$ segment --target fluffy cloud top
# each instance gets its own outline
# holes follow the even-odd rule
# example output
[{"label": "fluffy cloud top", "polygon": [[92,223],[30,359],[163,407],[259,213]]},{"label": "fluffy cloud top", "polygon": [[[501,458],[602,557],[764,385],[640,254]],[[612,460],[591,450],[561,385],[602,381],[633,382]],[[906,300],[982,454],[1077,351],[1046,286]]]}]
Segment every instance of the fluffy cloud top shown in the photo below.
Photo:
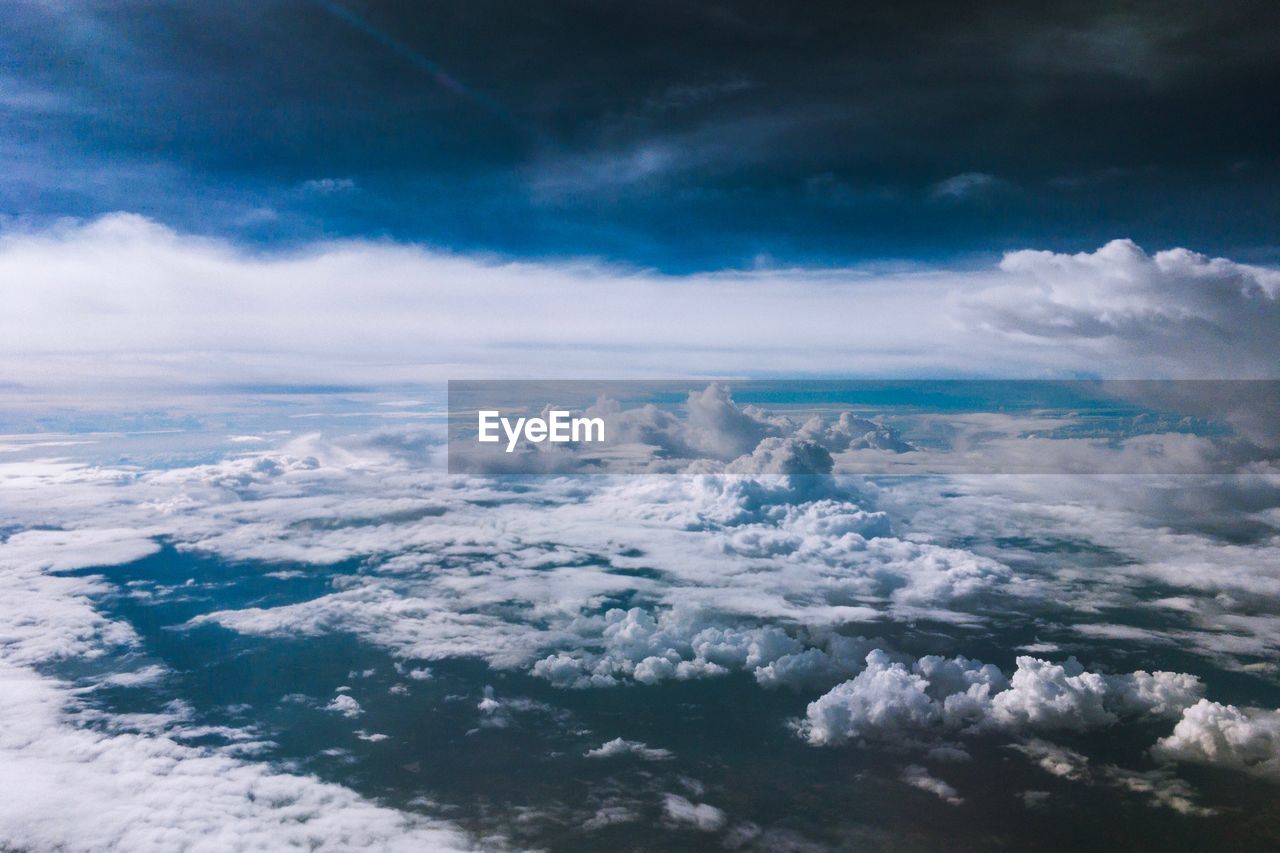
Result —
[{"label": "fluffy cloud top", "polygon": [[1168,760],[1218,765],[1245,771],[1267,779],[1280,781],[1280,710],[1244,709],[1203,699],[1186,709],[1171,735],[1159,741],[1154,749],[1155,755]]},{"label": "fluffy cloud top", "polygon": [[634,755],[649,761],[658,761],[671,758],[674,753],[665,749],[649,747],[643,742],[627,740],[619,737],[606,742],[599,747],[587,751],[584,757],[593,758],[606,758],[624,755]]},{"label": "fluffy cloud top", "polygon": [[857,739],[886,739],[948,731],[1006,730],[1016,732],[1087,729],[1114,724],[1123,716],[1174,716],[1197,701],[1204,687],[1195,676],[1177,673],[1139,671],[1115,676],[1088,672],[1073,658],[1057,665],[1029,656],[1020,656],[1013,676],[1007,679],[996,667],[959,657],[950,660],[928,655],[908,667],[878,649],[867,656],[865,669],[857,677],[838,685],[808,706],[800,731],[812,743],[822,745]]},{"label": "fluffy cloud top", "polygon": [[1280,336],[1280,271],[1205,256],[1183,248],[1148,254],[1130,240],[1114,240],[1092,253],[1068,255],[1042,251],[1016,251],[1006,256],[999,267],[1016,280],[984,292],[968,304],[978,322],[990,328],[1045,342],[1067,342],[1151,368],[1158,367],[1174,377],[1214,376],[1267,378],[1276,376],[1275,343]]}]

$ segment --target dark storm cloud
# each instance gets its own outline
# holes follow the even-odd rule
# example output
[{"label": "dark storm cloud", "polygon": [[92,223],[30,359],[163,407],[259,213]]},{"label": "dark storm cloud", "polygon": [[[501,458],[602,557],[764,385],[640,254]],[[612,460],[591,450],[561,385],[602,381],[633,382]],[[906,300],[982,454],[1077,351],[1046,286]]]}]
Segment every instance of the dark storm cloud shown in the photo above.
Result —
[{"label": "dark storm cloud", "polygon": [[456,247],[520,253],[597,253],[676,269],[745,263],[754,257],[826,261],[889,256],[936,257],[1026,245],[1081,250],[1118,236],[1220,252],[1266,256],[1280,204],[1276,117],[1268,94],[1280,88],[1280,10],[1272,3],[1072,3],[1051,12],[1034,3],[931,3],[874,4],[475,2],[465,4],[277,1],[247,3],[18,3],[0,23],[1,150],[11,165],[0,187],[6,215],[85,215],[125,207],[188,227],[271,241],[333,233],[382,233]]}]

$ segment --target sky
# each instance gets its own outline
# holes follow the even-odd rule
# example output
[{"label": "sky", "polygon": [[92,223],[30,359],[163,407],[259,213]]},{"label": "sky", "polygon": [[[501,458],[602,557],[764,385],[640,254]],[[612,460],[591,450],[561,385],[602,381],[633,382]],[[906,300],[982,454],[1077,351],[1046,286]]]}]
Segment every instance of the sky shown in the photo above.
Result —
[{"label": "sky", "polygon": [[309,0],[249,2],[19,2],[0,20],[1,212],[7,227],[43,227],[63,216],[88,220],[123,209],[182,232],[224,238],[261,249],[346,237],[390,239],[448,251],[543,259],[584,258],[681,274],[772,265],[838,267],[875,262],[982,266],[1009,250],[1091,251],[1118,237],[1153,251],[1180,247],[1248,262],[1275,262],[1280,179],[1275,142],[1280,125],[1269,94],[1280,88],[1280,11],[1270,2],[1079,2],[1053,10],[1028,2],[867,4],[490,2],[460,4]]},{"label": "sky", "polygon": [[[0,15],[0,784],[0,848],[146,851],[256,849],[981,849],[1274,849],[1280,829],[1280,477],[1275,382],[1002,384],[987,380],[1280,379],[1280,113],[1280,5],[1266,2],[881,3],[10,0]],[[624,444],[561,455],[523,448],[502,471],[448,472],[446,379],[530,379],[549,396],[560,379],[675,380],[662,409],[626,395],[589,402]],[[870,395],[790,379],[978,379],[981,393]]]}]

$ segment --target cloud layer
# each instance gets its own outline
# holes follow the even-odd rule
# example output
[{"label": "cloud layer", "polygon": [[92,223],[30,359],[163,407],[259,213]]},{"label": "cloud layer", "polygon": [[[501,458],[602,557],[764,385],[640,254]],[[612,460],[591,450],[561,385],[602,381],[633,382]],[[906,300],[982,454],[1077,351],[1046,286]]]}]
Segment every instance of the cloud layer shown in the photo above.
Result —
[{"label": "cloud layer", "polygon": [[[101,581],[58,573],[134,560],[156,551],[156,543],[128,531],[88,527],[73,531],[26,531],[0,541],[0,571],[7,591],[0,598],[0,781],[7,794],[0,803],[0,844],[18,849],[111,850],[149,851],[306,848],[320,850],[473,849],[473,841],[444,823],[380,806],[343,787],[234,756],[234,751],[188,746],[181,728],[164,718],[137,731],[100,731],[75,722],[82,710],[71,684],[40,675],[33,667],[71,658],[91,659],[129,649],[138,641],[128,626],[104,619],[94,607],[92,597],[103,591]],[[116,729],[132,727],[127,715],[111,722]]]},{"label": "cloud layer", "polygon": [[256,253],[219,241],[181,235],[137,216],[117,213],[87,224],[68,224],[41,231],[10,231],[0,239],[0,295],[7,307],[0,320],[0,379],[37,388],[146,383],[153,388],[293,382],[390,384],[482,376],[757,374],[1051,376],[1091,373],[1107,376],[1276,376],[1269,345],[1280,333],[1276,272],[1176,250],[1149,256],[1129,242],[1116,241],[1089,255],[1014,252],[996,269],[965,271],[925,269],[893,273],[854,269],[788,269],[668,276],[588,262],[532,263],[444,254],[419,247],[362,241],[321,243],[289,252]]},{"label": "cloud layer", "polygon": [[[61,828],[65,845],[152,844],[153,825],[126,817],[137,807],[195,834],[219,819],[242,839],[309,839],[311,821],[348,847],[443,833],[435,844],[469,843],[450,826],[381,806],[344,788],[259,761],[248,751],[253,732],[229,733],[230,747],[193,747],[181,707],[147,715],[84,713],[71,689],[39,672],[58,661],[99,662],[112,684],[164,684],[165,670],[134,656],[141,639],[102,612],[113,594],[201,603],[168,628],[207,637],[212,624],[263,643],[342,639],[390,658],[389,696],[436,684],[459,662],[482,674],[454,698],[470,737],[528,734],[535,718],[589,774],[647,773],[648,787],[628,800],[608,785],[567,820],[591,833],[646,819],[666,832],[743,833],[739,800],[675,777],[695,757],[678,713],[667,730],[581,729],[557,705],[732,690],[777,713],[768,731],[818,762],[865,750],[872,777],[942,809],[965,808],[983,794],[962,772],[990,749],[1019,756],[1048,782],[1099,786],[1194,817],[1210,817],[1217,806],[1176,775],[1195,762],[1272,780],[1279,743],[1268,693],[1280,640],[1275,472],[1259,464],[1232,478],[849,478],[776,467],[782,436],[771,434],[772,418],[709,392],[691,430],[659,433],[738,456],[701,473],[672,476],[513,479],[445,476],[428,429],[406,426],[354,434],[238,433],[217,452],[177,456],[164,444],[151,461],[41,436],[7,436],[0,472],[0,498],[10,525],[0,546],[6,597],[0,648],[12,676],[12,713],[40,730],[13,728],[14,763],[29,755],[91,801],[110,801],[123,817]],[[252,581],[285,576],[308,581],[306,594],[229,601],[211,578],[163,577],[138,590],[74,570],[146,558],[160,541],[236,563]],[[298,701],[363,744],[389,743],[372,686],[359,674]],[[22,815],[48,813],[50,784],[3,821],[8,837],[47,847],[57,823],[27,823]],[[190,773],[204,792],[206,770],[225,780],[215,806],[184,805],[191,824],[150,804],[196,796],[171,778]],[[866,425],[838,417],[805,441],[845,443]],[[1225,703],[1223,670],[1258,696],[1256,707]],[[1221,537],[1204,516],[1222,515],[1250,525]],[[1131,747],[1120,757],[1098,758],[1096,744],[1114,739]],[[60,770],[81,749],[103,758]],[[159,779],[137,767],[157,764],[177,770]],[[284,791],[269,809],[254,791]]]}]

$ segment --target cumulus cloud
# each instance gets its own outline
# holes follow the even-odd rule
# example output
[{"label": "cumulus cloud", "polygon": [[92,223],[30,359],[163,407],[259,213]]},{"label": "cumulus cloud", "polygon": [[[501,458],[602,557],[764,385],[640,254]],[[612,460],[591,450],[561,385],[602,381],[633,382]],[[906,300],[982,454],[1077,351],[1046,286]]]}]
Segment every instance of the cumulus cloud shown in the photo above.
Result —
[{"label": "cumulus cloud", "polygon": [[[973,623],[965,605],[988,593],[1017,594],[1023,586],[1001,563],[961,550],[895,538],[884,513],[863,509],[857,496],[827,483],[816,496],[787,477],[727,475],[592,482],[547,482],[534,501],[492,506],[516,495],[488,481],[461,488],[436,474],[411,470],[396,456],[365,447],[358,456],[309,439],[232,458],[223,464],[160,472],[131,482],[141,503],[182,506],[170,514],[127,513],[137,522],[196,547],[244,559],[298,560],[319,564],[388,553],[322,596],[283,606],[242,608],[200,615],[192,624],[215,623],[247,633],[282,636],[350,632],[387,648],[406,661],[476,655],[499,667],[532,666],[535,673],[563,686],[606,686],[625,680],[705,677],[745,668],[765,685],[829,685],[857,671],[869,647],[828,628],[853,621],[922,618]],[[500,584],[478,582],[469,561],[481,559]],[[633,594],[634,606],[601,608],[603,603]],[[562,531],[553,545],[536,533],[549,527]],[[322,520],[368,516],[359,524]],[[419,524],[425,506],[432,523]]]},{"label": "cumulus cloud", "polygon": [[[584,411],[587,416],[603,418],[611,444],[642,445],[654,448],[662,459],[693,459],[704,463],[694,471],[725,471],[742,474],[827,474],[833,469],[830,454],[858,450],[875,449],[903,452],[915,449],[886,424],[843,411],[831,419],[816,414],[800,420],[753,405],[741,406],[733,400],[731,383],[709,382],[705,388],[688,392],[683,408],[684,416],[652,404],[626,408],[618,401],[605,396]],[[646,387],[642,384],[618,390],[632,390]],[[707,463],[728,462],[727,468]]]},{"label": "cumulus cloud", "polygon": [[[672,409],[651,404],[625,406],[609,393],[631,397],[669,393],[669,383],[630,382],[590,383],[600,397],[580,411],[569,408],[570,416],[602,421],[604,440],[591,442],[490,444],[482,445],[461,428],[462,418],[451,418],[448,462],[450,473],[487,476],[518,474],[725,473],[747,477],[810,478],[803,486],[813,495],[827,484],[834,465],[832,454],[865,451],[867,459],[916,450],[892,426],[845,412],[794,417],[734,401],[729,383],[712,382],[687,392],[683,405]],[[522,415],[549,418],[552,409],[566,405],[563,398],[555,405],[544,402],[548,397],[579,394],[578,383],[460,382],[449,384],[450,410],[456,413],[509,401],[512,420]]]},{"label": "cumulus cloud", "polygon": [[1020,656],[1008,689],[992,697],[991,717],[995,723],[1014,728],[1049,729],[1082,729],[1114,723],[1122,715],[1174,716],[1199,698],[1205,688],[1198,678],[1183,673],[1139,671],[1127,674],[1105,675],[1088,672],[1072,657],[1062,664],[1054,664],[1029,656]]},{"label": "cumulus cloud", "polygon": [[921,659],[909,669],[880,649],[867,654],[865,669],[858,676],[833,688],[808,706],[800,730],[809,742],[818,745],[832,744],[863,737],[888,739],[941,728],[959,728],[980,723],[989,707],[992,689],[1001,690],[1008,681],[996,667],[958,658],[949,661],[934,657]]},{"label": "cumulus cloud", "polygon": [[643,742],[627,740],[619,737],[605,742],[600,746],[587,751],[584,755],[589,758],[606,758],[624,755],[634,755],[649,761],[657,761],[669,759],[673,756],[672,752],[665,749],[649,747]]},{"label": "cumulus cloud", "polygon": [[[1088,606],[1132,604],[1135,578],[1156,577],[1157,561],[1126,561],[1100,575],[1092,540],[1125,552],[1140,545],[1183,567],[1157,576],[1194,590],[1227,577],[1267,579],[1266,550],[1155,531],[1076,494],[1058,503],[1032,500],[1012,485],[999,501],[970,481],[885,485],[826,476],[819,490],[797,486],[802,477],[773,473],[549,480],[533,484],[441,476],[401,442],[291,434],[236,448],[223,459],[157,467],[35,459],[0,466],[6,512],[16,525],[67,527],[14,533],[0,545],[0,564],[23,612],[47,614],[37,626],[0,637],[17,662],[133,644],[137,639],[96,612],[91,597],[112,588],[102,580],[58,570],[151,555],[157,538],[243,562],[250,573],[263,561],[293,561],[290,577],[312,574],[326,583],[314,596],[288,605],[216,610],[195,620],[257,635],[289,637],[349,634],[391,652],[405,680],[434,659],[469,657],[534,674],[563,689],[748,675],[763,687],[799,690],[811,702],[800,729],[811,744],[858,742],[920,753],[920,761],[962,760],[970,733],[1010,739],[1095,729],[1133,720],[1176,719],[1205,692],[1198,679],[1175,672],[1090,672],[1076,662],[1020,658],[1012,672],[952,654],[905,657],[893,648],[934,649],[941,635],[969,636],[989,648],[1003,620]],[[1073,759],[1069,752],[1040,757],[1088,780],[1199,809],[1175,779]],[[559,723],[555,710],[529,700],[471,692],[477,731],[516,724],[526,712]],[[1037,619],[1038,648],[1081,648],[1089,640],[1072,626]],[[661,749],[619,738],[591,749],[591,758],[656,753]],[[1202,599],[1186,591],[1170,614],[1185,620]],[[1088,539],[1079,548],[1046,551],[1064,531]],[[199,595],[178,577],[151,594]],[[149,735],[182,740],[160,719],[147,723]],[[1140,647],[1155,640],[1140,632],[1118,641]],[[848,436],[876,432],[846,418]],[[322,567],[347,561],[359,570],[330,573]],[[823,448],[832,422],[808,439]],[[1013,543],[983,548],[993,537]],[[925,488],[953,490],[944,498]]]},{"label": "cumulus cloud", "polygon": [[1203,692],[1203,684],[1193,675],[1165,672],[1106,675],[1086,671],[1073,657],[1059,665],[1029,656],[1019,656],[1015,673],[1007,679],[997,667],[960,657],[949,659],[927,655],[909,666],[876,649],[867,656],[867,666],[858,676],[831,689],[809,705],[799,730],[812,744],[825,745],[856,739],[883,740],[949,731],[1005,730],[1016,733],[1059,730],[1080,730],[1112,725],[1124,717],[1144,716],[1171,717],[1196,702]]},{"label": "cumulus cloud", "polygon": [[1203,699],[1184,711],[1172,734],[1160,740],[1153,749],[1154,755],[1166,760],[1215,765],[1240,770],[1268,779],[1280,781],[1280,711],[1257,709],[1244,709]]},{"label": "cumulus cloud", "polygon": [[1280,333],[1280,271],[1206,256],[1182,248],[1149,254],[1132,242],[1120,238],[1096,250],[1072,255],[1030,250],[1008,253],[999,266],[1012,279],[965,302],[975,321],[984,328],[1045,344],[1064,344],[1132,365],[1129,369],[1173,377],[1273,378],[1276,374],[1274,343]]},{"label": "cumulus cloud", "polygon": [[[156,464],[73,462],[73,447],[49,445],[61,457],[0,464],[7,537],[0,544],[7,708],[6,789],[29,788],[1,817],[0,836],[18,847],[171,849],[175,837],[341,847],[466,845],[450,827],[376,804],[342,788],[253,762],[249,752],[191,748],[180,708],[86,729],[68,691],[35,675],[30,667],[136,648],[139,638],[93,605],[113,585],[71,570],[153,555],[161,540],[240,561],[290,561],[289,577],[313,574],[327,585],[305,601],[209,612],[193,621],[269,637],[349,634],[392,653],[404,679],[428,678],[425,662],[463,656],[532,674],[565,689],[746,675],[763,687],[799,690],[810,702],[799,729],[812,744],[858,742],[919,749],[923,761],[962,760],[970,733],[1017,740],[1046,772],[1129,791],[1191,815],[1201,808],[1171,770],[1125,771],[1031,737],[1161,718],[1177,725],[1153,750],[1161,760],[1209,763],[1275,779],[1276,713],[1209,702],[1199,679],[1175,672],[1090,672],[1078,663],[1020,657],[1013,672],[962,657],[915,655],[966,635],[990,648],[993,626],[1034,620],[1039,649],[1078,649],[1106,635],[1109,652],[1175,642],[1260,667],[1280,646],[1271,600],[1278,592],[1274,541],[1215,538],[1187,528],[1197,513],[1184,482],[1134,498],[1136,486],[1067,482],[885,484],[834,477],[833,460],[854,451],[911,451],[884,423],[854,415],[793,421],[733,401],[728,385],[715,384],[689,398],[689,418],[672,420],[656,410],[628,414],[631,436],[676,454],[713,457],[693,476],[544,481],[533,486],[439,475],[429,434],[388,431],[344,438],[262,432],[221,458]],[[965,308],[1019,347],[1029,334],[1046,344],[1034,369],[1072,364],[1070,352],[1115,353],[1171,374],[1180,362],[1164,336],[1228,328],[1241,302],[1258,310],[1242,323],[1240,365],[1260,358],[1251,341],[1272,327],[1270,273],[1181,256],[1163,261],[1108,249],[1045,285],[1052,258],[1011,259],[998,274],[893,278],[797,272],[695,277],[685,282],[595,267],[486,263],[393,246],[329,245],[287,256],[259,256],[121,218],[56,232],[11,236],[0,247],[0,269],[45,287],[48,304],[23,291],[1,323],[0,360],[20,380],[34,359],[52,364],[49,375],[73,379],[102,354],[128,351],[156,378],[243,379],[268,362],[288,377],[383,377],[367,358],[418,367],[450,347],[491,346],[527,334],[534,348],[554,340],[526,280],[577,306],[584,281],[600,287],[605,328],[569,311],[562,329],[589,350],[644,345],[658,369],[740,361],[735,346],[788,367],[882,351],[895,329],[848,328],[847,316],[898,316],[928,288],[986,292]],[[1274,508],[1275,472],[1258,466],[1221,506],[1264,530]],[[510,726],[526,711],[559,719],[548,705],[490,693],[472,697],[478,728]],[[820,312],[810,351],[751,312],[776,314],[784,295]],[[728,824],[720,809],[671,793],[661,805],[670,823],[715,831]],[[459,331],[478,299],[508,300],[530,323]],[[172,360],[193,343],[216,356],[231,336],[242,357],[198,375]],[[668,751],[618,737],[585,752],[591,759],[627,756],[658,760]],[[1149,581],[1160,582],[1163,619],[1120,625]],[[378,299],[402,305],[390,322],[350,294],[376,267]],[[950,801],[960,794],[918,764],[899,779]],[[163,674],[138,662],[95,683],[135,688]],[[917,365],[972,344],[948,325],[919,332],[944,343]],[[67,796],[81,797],[103,820],[52,819]],[[641,813],[613,803],[586,820],[597,828]],[[1072,282],[1118,275],[1078,306]],[[327,706],[335,714],[358,714],[359,703],[344,692]],[[267,340],[300,357],[255,361]],[[148,594],[199,595],[178,577]],[[1112,607],[1086,628],[1054,620]],[[1158,290],[1179,307],[1151,311],[1140,304]],[[1210,298],[1160,276],[1181,276],[1220,295]],[[119,269],[119,280],[87,301],[106,269]],[[709,327],[703,320],[716,305],[733,315]],[[359,569],[331,576],[322,568],[347,561]],[[1120,292],[1126,304],[1087,314]],[[989,289],[998,281],[1021,293],[1016,299]],[[1049,302],[1027,315],[1026,293]],[[1046,454],[1047,443],[1027,442],[1024,453]],[[903,366],[887,356],[874,369]]]},{"label": "cumulus cloud", "polygon": [[362,714],[363,710],[358,701],[349,695],[344,693],[337,696],[325,706],[325,710],[341,714],[349,718],[353,718]]}]

